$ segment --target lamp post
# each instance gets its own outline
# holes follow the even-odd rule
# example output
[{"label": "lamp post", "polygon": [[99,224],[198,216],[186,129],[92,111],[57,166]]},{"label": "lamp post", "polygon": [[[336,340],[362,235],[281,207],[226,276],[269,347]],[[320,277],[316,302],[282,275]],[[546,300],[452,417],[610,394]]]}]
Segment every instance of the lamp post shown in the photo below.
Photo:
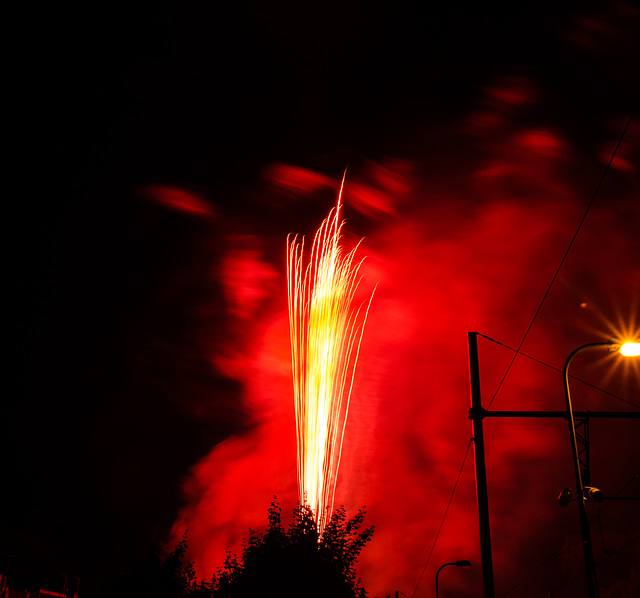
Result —
[{"label": "lamp post", "polygon": [[469,416],[472,421],[477,503],[478,509],[482,571],[483,575],[483,582],[484,598],[495,598],[494,578],[493,571],[490,527],[486,468],[484,442],[483,420],[487,412],[482,406],[481,400],[477,332],[468,332],[469,370],[471,405]]},{"label": "lamp post", "polygon": [[575,423],[570,395],[568,370],[571,362],[576,355],[588,349],[606,347],[611,351],[619,351],[622,355],[629,356],[640,354],[640,343],[628,343],[621,345],[611,341],[590,343],[580,346],[571,353],[565,363],[563,370],[564,390],[571,440],[577,491],[577,498],[579,513],[588,592],[589,598],[599,598],[592,544],[586,509],[586,499],[577,443]]},{"label": "lamp post", "polygon": [[464,567],[469,568],[471,567],[471,562],[467,560],[458,560],[458,561],[446,563],[439,568],[436,574],[435,580],[436,594],[436,598],[439,598],[439,594],[438,577],[442,569],[448,566]]},{"label": "lamp post", "polygon": [[[569,426],[572,431],[572,441],[575,452],[577,452],[574,415],[568,399],[569,409],[564,411],[489,411],[482,406],[480,384],[477,337],[482,336],[490,340],[494,340],[479,333],[469,331],[468,337],[471,407],[469,411],[469,418],[472,422],[477,500],[479,523],[481,558],[484,592],[484,598],[495,598],[494,582],[488,502],[488,494],[484,442],[483,419],[488,418],[554,418],[570,420]],[[640,419],[640,411],[581,411],[575,413],[578,419],[585,422],[595,418],[616,419]],[[578,352],[592,346],[608,345],[611,350],[619,350],[622,355],[629,356],[640,355],[640,343],[630,343],[620,346],[610,343],[595,343],[580,348],[573,353],[567,361],[567,369],[569,362]],[[557,500],[563,506],[571,501],[571,493],[567,488]],[[604,498],[601,492],[599,496],[590,489],[595,501]]]}]

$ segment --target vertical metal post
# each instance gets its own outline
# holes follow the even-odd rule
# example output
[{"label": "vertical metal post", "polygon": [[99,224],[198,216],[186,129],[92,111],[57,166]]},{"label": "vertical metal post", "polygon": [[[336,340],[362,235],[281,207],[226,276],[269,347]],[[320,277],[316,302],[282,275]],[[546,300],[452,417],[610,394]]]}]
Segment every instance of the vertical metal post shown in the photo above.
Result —
[{"label": "vertical metal post", "polygon": [[488,505],[488,497],[483,430],[483,420],[485,411],[482,407],[481,401],[477,336],[478,332],[468,332],[469,372],[471,403],[471,408],[468,415],[472,421],[472,428],[474,447],[475,474],[479,522],[482,572],[483,576],[484,598],[495,598],[495,592],[492,559],[490,527]]},{"label": "vertical metal post", "polygon": [[609,346],[608,342],[597,342],[580,346],[571,353],[565,363],[563,370],[564,391],[568,417],[568,423],[571,440],[573,458],[577,490],[577,497],[585,566],[587,588],[589,598],[599,598],[599,592],[596,575],[596,569],[589,525],[586,509],[585,485],[582,476],[580,454],[577,441],[576,428],[570,394],[568,370],[572,359],[581,352],[588,349]]},{"label": "vertical metal post", "polygon": [[578,457],[581,469],[583,486],[591,486],[590,469],[590,454],[589,431],[589,419],[588,417],[580,419],[574,416],[575,427],[578,452]]}]

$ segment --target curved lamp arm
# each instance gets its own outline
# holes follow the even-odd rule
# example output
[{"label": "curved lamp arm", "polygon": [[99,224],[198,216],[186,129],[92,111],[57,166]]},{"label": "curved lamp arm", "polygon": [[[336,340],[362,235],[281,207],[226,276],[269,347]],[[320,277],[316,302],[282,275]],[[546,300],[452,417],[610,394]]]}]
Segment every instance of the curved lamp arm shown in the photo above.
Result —
[{"label": "curved lamp arm", "polygon": [[566,406],[569,417],[569,424],[570,430],[574,465],[577,488],[578,500],[580,504],[584,505],[584,490],[580,466],[573,412],[570,395],[568,370],[571,362],[576,355],[588,349],[600,347],[616,347],[612,342],[595,342],[583,345],[574,350],[568,357],[564,365],[563,372],[564,390]]},{"label": "curved lamp arm", "polygon": [[438,577],[442,569],[448,566],[467,567],[471,568],[471,562],[467,560],[458,560],[458,561],[446,563],[441,566],[438,570],[436,574],[435,582],[436,586],[436,598],[439,598],[439,594]]}]

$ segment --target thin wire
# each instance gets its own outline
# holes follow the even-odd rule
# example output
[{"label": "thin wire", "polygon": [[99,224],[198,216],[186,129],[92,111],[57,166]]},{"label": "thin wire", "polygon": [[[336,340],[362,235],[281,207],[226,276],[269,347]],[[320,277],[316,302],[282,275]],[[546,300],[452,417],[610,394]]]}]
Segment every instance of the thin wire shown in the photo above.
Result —
[{"label": "thin wire", "polygon": [[524,585],[525,585],[545,567],[551,561],[557,558],[559,554],[573,544],[579,539],[578,535],[573,535],[558,549],[557,549],[552,553],[542,562],[529,573],[526,577],[515,584],[502,598],[507,598]]},{"label": "thin wire", "polygon": [[[611,503],[610,502],[605,504],[600,505],[597,511],[597,515],[600,535],[603,551],[605,555],[609,554],[610,550],[606,547],[603,529],[601,516],[602,514]],[[640,479],[640,471],[632,476],[618,491],[613,494],[613,497],[618,497],[625,491],[627,487],[631,485],[635,480]]]},{"label": "thin wire", "polygon": [[593,204],[601,186],[607,174],[615,156],[623,140],[633,118],[635,110],[633,110],[621,135],[608,163],[603,172],[589,203],[567,248],[554,275],[519,345],[487,408],[490,408],[519,353],[550,291],[564,263]]},{"label": "thin wire", "polygon": [[[625,550],[640,540],[640,536],[635,537],[625,544],[618,547],[615,551],[611,551],[603,558],[596,563],[596,567],[597,566],[621,552]],[[554,588],[551,592],[552,596],[558,591],[572,583],[582,576],[584,576],[584,572],[580,572],[570,579],[565,582],[561,585]]]},{"label": "thin wire", "polygon": [[[616,498],[620,496],[632,483],[640,478],[640,471],[632,475],[632,477],[617,491],[613,495],[606,494],[605,501],[609,498]],[[611,507],[612,503],[607,501],[603,503],[598,506],[598,514],[604,511]]]},{"label": "thin wire", "polygon": [[411,597],[414,598],[422,579],[434,550],[439,536],[444,524],[447,515],[460,478],[469,453],[473,440],[471,438],[467,448],[459,471],[446,508],[439,528],[426,561]]},{"label": "thin wire", "polygon": [[[564,371],[558,368],[522,352],[519,352],[515,349],[503,343],[483,334],[478,333],[478,335],[488,340],[515,352],[533,361],[549,368],[557,372],[561,373]],[[614,398],[635,407],[640,408],[640,405],[623,398],[582,379],[570,374],[569,376],[573,379]]]},{"label": "thin wire", "polygon": [[[538,565],[524,578],[518,582],[505,594],[503,598],[507,598],[516,590],[527,584],[549,561],[557,558],[559,554],[578,540],[579,536],[577,534],[570,537],[568,541],[563,544],[560,548],[554,551],[543,561]],[[625,483],[613,496],[618,496],[635,480],[640,476],[640,471],[632,476],[630,480]],[[605,503],[598,508],[598,518],[604,509],[612,503]],[[610,557],[610,549],[604,550],[606,556],[599,562],[602,562]],[[618,552],[630,544],[626,544],[615,551]],[[566,583],[568,584],[578,578],[581,574]],[[638,539],[634,539],[630,543],[631,544]],[[601,534],[602,536],[602,528],[600,524]],[[604,538],[602,538],[603,542],[604,549]]]}]

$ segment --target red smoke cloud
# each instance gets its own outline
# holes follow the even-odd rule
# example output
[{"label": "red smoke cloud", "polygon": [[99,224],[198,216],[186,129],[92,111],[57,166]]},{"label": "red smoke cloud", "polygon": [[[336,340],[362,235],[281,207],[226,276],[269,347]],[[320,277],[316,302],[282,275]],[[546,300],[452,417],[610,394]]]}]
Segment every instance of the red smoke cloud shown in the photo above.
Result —
[{"label": "red smoke cloud", "polygon": [[211,207],[204,198],[197,193],[166,185],[147,185],[141,187],[139,190],[140,195],[167,208],[199,216],[212,216],[213,214]]},{"label": "red smoke cloud", "polygon": [[[550,129],[503,131],[495,121],[490,143],[465,137],[465,144],[482,148],[477,156],[437,156],[442,168],[435,174],[429,158],[381,161],[349,170],[344,196],[348,235],[364,235],[363,294],[378,284],[362,346],[345,439],[336,498],[351,514],[364,504],[377,533],[361,558],[360,573],[370,596],[385,596],[398,589],[411,597],[422,573],[416,596],[430,596],[436,569],[445,562],[469,558],[472,570],[445,570],[441,576],[442,595],[482,596],[482,588],[472,450],[468,458],[424,575],[423,571],[470,441],[466,333],[475,329],[511,347],[518,347],[581,219],[604,165],[572,175],[581,164],[569,142]],[[274,493],[289,512],[296,498],[295,435],[284,269],[285,232],[280,240],[263,226],[260,234],[230,230],[220,273],[227,305],[230,336],[212,343],[211,360],[221,372],[242,382],[252,425],[247,433],[226,439],[194,466],[184,485],[185,506],[173,527],[176,540],[188,527],[191,552],[201,577],[206,577],[222,563],[227,549],[238,553],[249,528],[263,528],[269,503]],[[556,497],[561,488],[573,485],[570,445],[565,420],[487,419],[485,427],[494,566],[498,595],[580,596],[583,581],[577,509],[557,506]],[[570,352],[582,343],[611,338],[621,325],[638,334],[640,287],[637,169],[611,170],[521,350],[559,369]],[[615,588],[624,593],[638,581],[640,516],[632,501],[589,505],[602,594]],[[637,420],[596,420],[591,423],[592,481],[608,494],[640,495],[637,467],[640,455]],[[618,356],[586,353],[575,359],[571,373],[633,403],[635,407],[577,382],[572,382],[576,410],[638,410],[638,369],[622,368]],[[518,357],[491,408],[564,410],[561,374],[523,357]],[[274,203],[274,184],[302,201],[332,207],[339,180],[282,163],[265,172],[265,203]],[[480,365],[484,406],[489,406],[513,352],[480,338]],[[494,95],[492,102],[525,102],[528,89],[516,86],[508,93]],[[308,229],[289,231],[311,235],[319,222],[308,222]],[[288,215],[281,213],[278,234]]]}]

